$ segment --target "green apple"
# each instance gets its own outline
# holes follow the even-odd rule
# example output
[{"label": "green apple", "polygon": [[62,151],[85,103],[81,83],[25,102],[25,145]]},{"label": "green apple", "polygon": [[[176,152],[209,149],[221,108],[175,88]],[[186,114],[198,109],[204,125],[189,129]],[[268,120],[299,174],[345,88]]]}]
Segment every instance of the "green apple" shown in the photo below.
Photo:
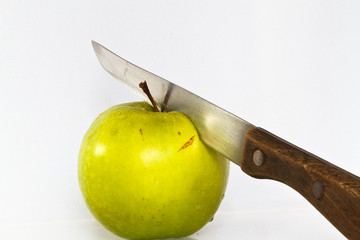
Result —
[{"label": "green apple", "polygon": [[113,106],[98,116],[86,133],[81,145],[78,164],[78,176],[81,192],[88,207],[97,220],[108,229],[119,236],[130,239],[156,239],[171,238],[187,236],[197,231],[212,219],[222,200],[225,192],[229,171],[229,161],[202,143],[195,127],[188,117],[179,112],[156,112],[153,107],[144,102],[136,102]]}]

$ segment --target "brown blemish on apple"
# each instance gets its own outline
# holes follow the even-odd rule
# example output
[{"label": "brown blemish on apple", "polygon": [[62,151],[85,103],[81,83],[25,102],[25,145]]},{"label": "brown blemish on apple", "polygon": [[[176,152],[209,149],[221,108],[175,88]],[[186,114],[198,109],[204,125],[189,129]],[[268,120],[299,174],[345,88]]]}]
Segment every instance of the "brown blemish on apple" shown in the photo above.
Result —
[{"label": "brown blemish on apple", "polygon": [[143,135],[142,129],[140,128],[139,130],[141,135]]},{"label": "brown blemish on apple", "polygon": [[177,134],[181,136],[181,132],[177,132],[179,133]]},{"label": "brown blemish on apple", "polygon": [[178,152],[188,147],[193,144],[195,136],[192,136],[178,151]]}]

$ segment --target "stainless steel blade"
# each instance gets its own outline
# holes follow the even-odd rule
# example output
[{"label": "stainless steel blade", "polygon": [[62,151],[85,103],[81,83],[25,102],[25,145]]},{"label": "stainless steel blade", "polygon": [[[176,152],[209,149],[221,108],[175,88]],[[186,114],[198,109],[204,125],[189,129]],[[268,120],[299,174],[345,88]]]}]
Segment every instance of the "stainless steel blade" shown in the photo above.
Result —
[{"label": "stainless steel blade", "polygon": [[94,41],[91,42],[95,51],[96,55],[104,69],[110,73],[113,77],[119,80],[138,94],[145,100],[149,102],[149,99],[139,86],[140,82],[146,81],[153,96],[158,106],[162,109],[166,109],[166,111],[178,111],[183,113],[191,119],[198,131],[201,139],[204,143],[213,148],[238,165],[241,161],[242,153],[242,146],[245,134],[247,130],[254,127],[253,125],[192,93],[162,78],[139,67],[118,56],[106,48]]}]

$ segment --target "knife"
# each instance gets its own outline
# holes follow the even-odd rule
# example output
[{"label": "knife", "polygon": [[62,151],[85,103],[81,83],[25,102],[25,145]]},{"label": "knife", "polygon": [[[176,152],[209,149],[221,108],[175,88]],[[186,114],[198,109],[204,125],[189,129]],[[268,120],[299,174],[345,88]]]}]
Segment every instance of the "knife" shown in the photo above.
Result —
[{"label": "knife", "polygon": [[148,97],[139,87],[140,82],[146,81],[157,105],[163,111],[178,111],[183,113],[191,119],[196,127],[203,142],[217,151],[236,164],[240,166],[243,172],[255,178],[276,180],[289,186],[298,192],[305,198],[345,236],[349,239],[360,239],[360,178],[286,141],[261,128],[255,126],[219,107],[184,89],[158,76],[135,65],[120,57],[93,40],[92,45],[99,61],[105,70],[141,96],[144,100],[149,101]]}]

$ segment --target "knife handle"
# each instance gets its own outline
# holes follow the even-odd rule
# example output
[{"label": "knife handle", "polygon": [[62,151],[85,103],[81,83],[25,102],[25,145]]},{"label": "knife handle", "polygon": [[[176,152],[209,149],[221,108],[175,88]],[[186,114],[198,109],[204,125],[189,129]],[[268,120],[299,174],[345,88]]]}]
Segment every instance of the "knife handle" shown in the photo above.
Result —
[{"label": "knife handle", "polygon": [[289,186],[298,192],[304,197],[338,229],[343,235],[349,239],[360,239],[360,178],[314,155],[299,148],[260,128],[255,128],[247,131],[244,141],[244,146],[243,159],[240,165],[243,171],[252,177],[279,181]]}]

